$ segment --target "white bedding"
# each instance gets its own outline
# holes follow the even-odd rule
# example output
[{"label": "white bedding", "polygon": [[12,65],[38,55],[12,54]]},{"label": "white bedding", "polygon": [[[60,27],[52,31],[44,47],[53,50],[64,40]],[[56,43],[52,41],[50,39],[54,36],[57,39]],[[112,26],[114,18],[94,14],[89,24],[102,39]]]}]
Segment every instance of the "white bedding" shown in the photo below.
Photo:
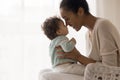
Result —
[{"label": "white bedding", "polygon": [[83,76],[70,74],[61,73],[53,72],[50,70],[45,70],[41,72],[39,76],[40,77],[39,80],[83,80]]}]

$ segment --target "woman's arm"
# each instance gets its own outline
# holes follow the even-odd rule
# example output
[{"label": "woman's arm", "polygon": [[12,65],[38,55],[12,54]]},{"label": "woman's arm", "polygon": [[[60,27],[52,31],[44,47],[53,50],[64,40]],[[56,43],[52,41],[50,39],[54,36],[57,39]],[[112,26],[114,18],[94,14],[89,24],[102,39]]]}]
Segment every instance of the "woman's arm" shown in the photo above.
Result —
[{"label": "woman's arm", "polygon": [[[75,48],[74,47],[73,52],[72,50],[69,54],[71,54],[72,57],[73,54],[73,57],[74,55],[76,60],[84,65],[88,65],[86,64],[97,62],[95,60],[91,59],[80,54],[80,52]],[[69,56],[70,56],[70,55],[69,55]]]},{"label": "woman's arm", "polygon": [[95,60],[88,58],[80,54],[80,53],[75,47],[72,51],[65,54],[63,52],[63,56],[59,56],[59,58],[68,58],[76,60],[82,64],[84,65],[88,65],[86,64],[97,62]]}]

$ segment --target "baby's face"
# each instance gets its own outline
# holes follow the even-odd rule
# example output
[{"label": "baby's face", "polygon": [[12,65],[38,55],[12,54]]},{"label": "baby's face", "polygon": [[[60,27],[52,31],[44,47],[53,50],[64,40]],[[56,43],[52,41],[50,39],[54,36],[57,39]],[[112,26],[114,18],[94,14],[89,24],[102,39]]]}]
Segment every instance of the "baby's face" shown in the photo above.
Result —
[{"label": "baby's face", "polygon": [[67,35],[68,34],[68,30],[67,25],[66,27],[63,21],[60,21],[59,24],[59,30],[56,32],[60,33],[57,35]]}]

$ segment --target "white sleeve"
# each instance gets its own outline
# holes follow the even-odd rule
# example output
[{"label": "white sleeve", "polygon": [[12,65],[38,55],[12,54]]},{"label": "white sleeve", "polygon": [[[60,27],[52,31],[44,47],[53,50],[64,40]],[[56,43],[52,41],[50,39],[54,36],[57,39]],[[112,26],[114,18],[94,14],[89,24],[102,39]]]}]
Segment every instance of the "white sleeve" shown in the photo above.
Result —
[{"label": "white sleeve", "polygon": [[102,57],[102,63],[114,66],[117,66],[117,55],[118,47],[116,45],[115,37],[113,36],[117,36],[112,33],[116,32],[116,29],[115,28],[110,22],[106,21],[102,23],[101,24],[98,28],[98,35],[99,41],[100,45],[99,43],[100,47],[100,54]]}]

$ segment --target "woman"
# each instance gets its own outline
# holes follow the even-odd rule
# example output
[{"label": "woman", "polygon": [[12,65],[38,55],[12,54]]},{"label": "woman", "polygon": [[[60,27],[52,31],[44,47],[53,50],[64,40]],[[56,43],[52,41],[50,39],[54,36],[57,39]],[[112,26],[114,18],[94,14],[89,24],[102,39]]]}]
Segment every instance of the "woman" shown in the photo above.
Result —
[{"label": "woman", "polygon": [[120,37],[119,33],[113,24],[109,21],[105,19],[93,16],[89,11],[89,7],[87,2],[85,1],[87,0],[62,0],[62,2],[60,4],[60,12],[62,17],[65,21],[66,25],[68,25],[70,26],[77,31],[78,31],[82,28],[80,27],[86,27],[88,30],[86,37],[87,45],[87,54],[89,54],[89,57],[86,57],[80,54],[80,52],[75,49],[71,52],[68,54],[63,55],[65,56],[61,56],[61,58],[70,58],[74,59],[78,61],[84,65],[86,65],[90,63],[94,63],[87,66],[92,67],[93,68],[89,68],[87,67],[87,72],[93,71],[94,73],[94,67],[97,67],[98,61],[101,65],[118,66],[116,67],[120,66],[120,41]]},{"label": "woman", "polygon": [[62,0],[61,4],[60,5],[60,12],[63,19],[65,20],[66,24],[72,27],[77,31],[79,31],[83,26],[87,28],[88,28],[87,36],[87,40],[88,54],[90,53],[89,58],[83,56],[75,49],[69,54],[68,54],[63,57],[68,57],[77,60],[85,65],[89,64],[87,63],[92,63],[98,61],[108,65],[114,66],[118,66],[120,63],[118,65],[116,60],[118,56],[117,55],[118,50],[119,52],[120,46],[120,42],[119,44],[120,38],[120,36],[118,32],[114,26],[111,22],[105,19],[96,17],[92,15],[89,11],[89,8],[87,3],[86,0]]},{"label": "woman", "polygon": [[[66,25],[68,25],[72,27],[77,31],[78,31],[82,28],[80,27],[86,27],[88,30],[86,35],[87,53],[90,56],[86,57],[84,56],[75,48],[70,52],[69,53],[64,55],[65,56],[60,56],[60,58],[70,58],[78,61],[84,65],[86,65],[85,75],[84,76],[84,80],[104,80],[109,79],[107,80],[112,80],[114,76],[116,80],[119,79],[118,74],[120,77],[120,69],[118,69],[120,65],[120,41],[120,36],[117,30],[113,24],[109,21],[105,19],[93,16],[89,11],[89,7],[87,2],[85,1],[87,0],[62,0],[60,4],[60,12],[62,17],[65,21]],[[116,73],[115,76],[113,73]],[[104,76],[108,75],[107,76],[107,77]],[[110,67],[113,66],[115,67]],[[111,77],[112,79],[110,79]],[[98,79],[95,79],[96,78]]]}]

